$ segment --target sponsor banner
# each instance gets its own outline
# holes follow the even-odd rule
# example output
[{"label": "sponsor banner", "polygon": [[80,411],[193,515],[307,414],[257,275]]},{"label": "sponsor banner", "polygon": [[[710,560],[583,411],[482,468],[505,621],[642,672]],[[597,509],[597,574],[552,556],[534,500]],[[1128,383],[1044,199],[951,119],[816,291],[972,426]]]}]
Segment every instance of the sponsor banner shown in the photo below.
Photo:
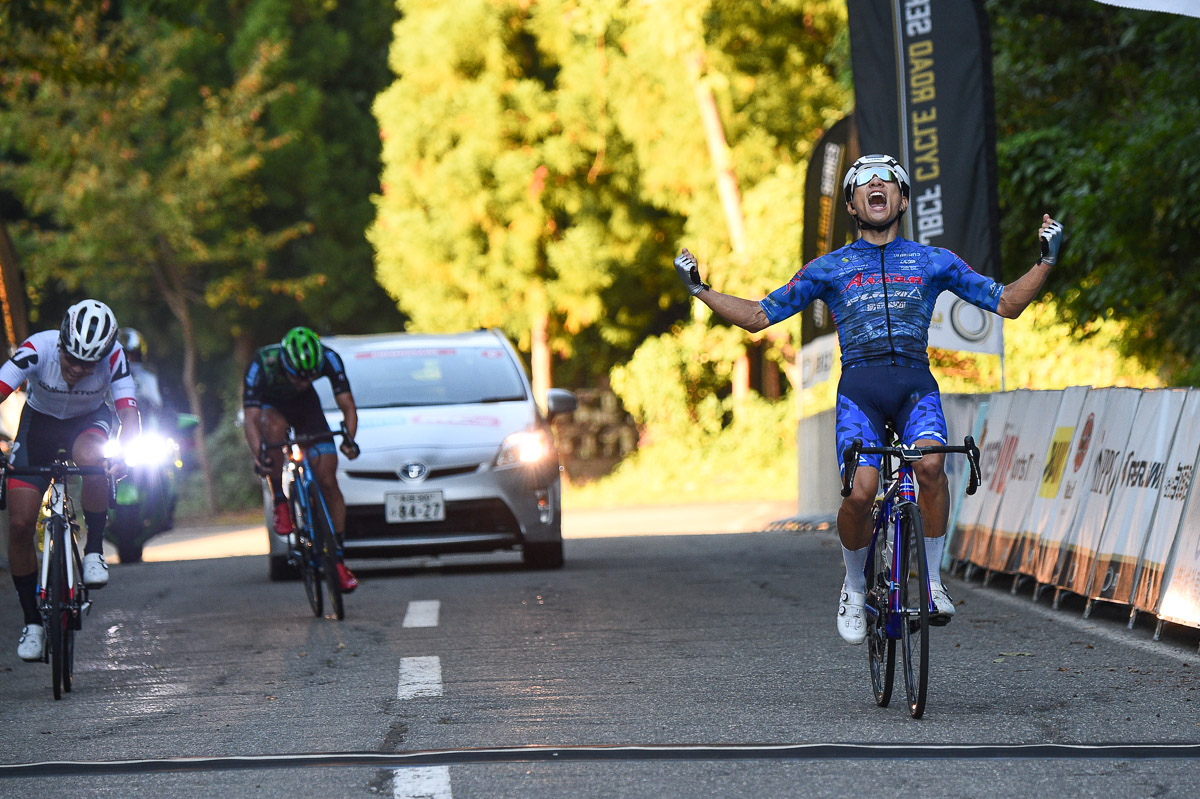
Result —
[{"label": "sponsor banner", "polygon": [[1195,491],[1189,491],[1182,517],[1173,546],[1173,551],[1163,584],[1161,600],[1155,613],[1162,620],[1200,628],[1200,498]]},{"label": "sponsor banner", "polygon": [[1097,428],[1097,436],[1092,446],[1091,464],[1084,488],[1085,496],[1067,543],[1066,558],[1060,570],[1058,586],[1079,595],[1086,595],[1105,525],[1120,478],[1120,473],[1130,441],[1130,431],[1143,392],[1137,389],[1113,388],[1103,419]]},{"label": "sponsor banner", "polygon": [[1157,609],[1167,565],[1170,561],[1173,544],[1180,533],[1180,522],[1191,487],[1200,445],[1200,390],[1190,389],[1184,402],[1171,451],[1162,478],[1157,507],[1138,561],[1131,603],[1135,610],[1153,612]]},{"label": "sponsor banner", "polygon": [[810,388],[829,379],[832,373],[834,365],[837,361],[839,351],[837,335],[825,335],[801,345],[802,384],[804,388]]},{"label": "sponsor banner", "polygon": [[1089,390],[1083,401],[1076,428],[1073,434],[1061,485],[1047,521],[1039,530],[1039,539],[1033,574],[1039,584],[1058,584],[1067,559],[1068,543],[1075,518],[1087,498],[1086,485],[1092,462],[1093,447],[1099,439],[1098,431],[1114,388]]},{"label": "sponsor banner", "polygon": [[[862,152],[894,154],[906,167],[911,180],[910,206],[901,224],[904,237],[954,251],[982,275],[998,276],[1000,260],[990,36],[982,0],[939,2],[911,0],[848,0],[848,16],[856,98],[855,123]],[[944,325],[934,346],[1000,353],[1003,349],[980,350],[985,341],[993,347],[999,339],[986,336],[973,344],[955,334],[953,309],[942,306]],[[967,326],[979,334],[980,325]]]},{"label": "sponsor banner", "polygon": [[1089,391],[1088,387],[1074,386],[1059,392],[1059,403],[1049,434],[1045,439],[1049,442],[1041,459],[1042,465],[1036,493],[1030,501],[1030,509],[1018,531],[1018,535],[1022,543],[1017,556],[1016,573],[1033,577],[1045,541],[1041,534],[1051,526],[1054,511],[1062,493],[1073,450],[1072,446],[1080,419],[1080,414]]},{"label": "sponsor banner", "polygon": [[1003,318],[997,315],[979,308],[948,292],[943,292],[937,299],[931,321],[928,341],[930,347],[994,354],[1003,353]]},{"label": "sponsor banner", "polygon": [[[967,435],[972,436],[978,444],[989,406],[989,394],[970,395],[951,394],[942,396],[943,409],[947,424],[949,442],[956,445],[962,443]],[[953,560],[955,531],[964,502],[968,498],[965,493],[969,476],[969,467],[965,455],[948,455],[944,464],[951,493],[947,529],[947,540],[943,552],[942,568],[948,568]]]},{"label": "sponsor banner", "polygon": [[1127,604],[1131,602],[1136,565],[1157,506],[1181,410],[1187,394],[1186,389],[1164,389],[1143,392],[1129,435],[1125,452],[1116,468],[1112,502],[1096,549],[1094,565],[1086,594],[1089,599],[1100,599]]},{"label": "sponsor banner", "polygon": [[983,538],[982,553],[986,553],[986,546],[995,518],[1004,481],[1002,463],[1004,456],[1005,428],[1016,392],[1004,392],[991,398],[983,427],[978,438],[982,484],[975,494],[964,498],[963,507],[958,518],[952,543],[952,559],[956,561],[969,561],[977,565],[982,565],[972,557],[979,549],[978,541]]},{"label": "sponsor banner", "polygon": [[1001,501],[984,565],[992,572],[1015,573],[1027,547],[1032,549],[1032,542],[1021,534],[1042,481],[1047,452],[1044,443],[1053,435],[1063,391],[1036,391],[1023,393],[1015,402],[1006,428],[1012,427],[1014,441]]}]

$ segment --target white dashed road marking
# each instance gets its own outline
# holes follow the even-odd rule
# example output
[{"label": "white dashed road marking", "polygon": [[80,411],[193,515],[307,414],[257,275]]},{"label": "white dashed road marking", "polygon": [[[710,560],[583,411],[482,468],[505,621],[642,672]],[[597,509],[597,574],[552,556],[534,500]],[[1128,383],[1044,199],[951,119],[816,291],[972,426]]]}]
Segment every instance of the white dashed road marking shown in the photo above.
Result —
[{"label": "white dashed road marking", "polygon": [[[449,767],[445,766],[394,769],[393,774],[393,799],[452,799]],[[440,659],[436,656],[402,658],[399,666],[398,699],[408,699],[420,697],[439,697],[443,695]],[[410,601],[403,622],[405,628],[434,627],[438,625],[440,602],[435,600]]]},{"label": "white dashed road marking", "polygon": [[438,600],[419,600],[409,602],[402,626],[406,628],[421,627],[437,627],[440,604]]},{"label": "white dashed road marking", "polygon": [[443,695],[440,660],[437,656],[405,657],[400,661],[397,699],[408,699],[420,697],[439,697]]},{"label": "white dashed road marking", "polygon": [[447,766],[437,766],[400,769],[395,770],[393,780],[393,799],[452,799],[449,770]]}]

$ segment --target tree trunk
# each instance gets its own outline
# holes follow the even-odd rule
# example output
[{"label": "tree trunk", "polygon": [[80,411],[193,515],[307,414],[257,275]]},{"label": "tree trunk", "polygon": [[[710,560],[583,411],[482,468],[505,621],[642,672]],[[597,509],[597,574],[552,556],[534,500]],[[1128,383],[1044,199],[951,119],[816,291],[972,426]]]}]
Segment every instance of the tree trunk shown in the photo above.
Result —
[{"label": "tree trunk", "polygon": [[[732,251],[736,255],[743,255],[747,249],[747,238],[737,179],[715,99],[709,86],[702,78],[703,56],[697,55],[688,60],[688,72],[704,129],[708,148],[715,172],[717,188],[730,237]],[[750,391],[750,370],[747,352],[743,351],[735,362],[732,378],[733,413],[736,418],[744,407],[744,402]]]},{"label": "tree trunk", "polygon": [[207,451],[201,399],[196,377],[197,351],[195,331],[183,279],[175,265],[168,246],[160,241],[159,248],[160,257],[152,264],[153,274],[166,303],[180,324],[184,351],[182,377],[190,411],[201,421],[196,434],[196,456],[201,468],[205,490],[205,505],[208,513],[213,514],[217,509],[215,486]]}]

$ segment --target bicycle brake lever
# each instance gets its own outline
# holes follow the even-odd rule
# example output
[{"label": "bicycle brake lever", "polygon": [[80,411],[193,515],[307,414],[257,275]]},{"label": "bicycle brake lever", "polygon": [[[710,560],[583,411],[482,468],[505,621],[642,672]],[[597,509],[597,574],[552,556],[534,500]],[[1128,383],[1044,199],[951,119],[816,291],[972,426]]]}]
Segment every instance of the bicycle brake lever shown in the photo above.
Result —
[{"label": "bicycle brake lever", "polygon": [[858,465],[858,458],[862,443],[862,439],[855,439],[852,443],[843,453],[843,482],[841,493],[842,497],[848,497],[852,491],[854,478]]},{"label": "bicycle brake lever", "polygon": [[966,491],[966,495],[973,495],[977,490],[981,483],[981,471],[978,463],[979,451],[972,436],[966,436],[964,442],[967,449],[967,453],[969,466],[969,482]]}]

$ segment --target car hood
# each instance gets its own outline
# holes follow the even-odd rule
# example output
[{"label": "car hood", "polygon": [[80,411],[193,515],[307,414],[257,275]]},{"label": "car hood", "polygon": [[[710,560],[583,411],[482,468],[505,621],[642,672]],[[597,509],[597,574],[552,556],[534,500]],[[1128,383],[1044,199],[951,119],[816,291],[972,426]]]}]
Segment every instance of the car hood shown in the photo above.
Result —
[{"label": "car hood", "polygon": [[[498,447],[509,434],[530,428],[535,422],[532,406],[524,401],[520,402],[403,408],[358,408],[357,442],[364,453],[415,447],[419,448]],[[332,428],[336,430],[342,420],[339,413],[333,413],[328,416]]]}]

